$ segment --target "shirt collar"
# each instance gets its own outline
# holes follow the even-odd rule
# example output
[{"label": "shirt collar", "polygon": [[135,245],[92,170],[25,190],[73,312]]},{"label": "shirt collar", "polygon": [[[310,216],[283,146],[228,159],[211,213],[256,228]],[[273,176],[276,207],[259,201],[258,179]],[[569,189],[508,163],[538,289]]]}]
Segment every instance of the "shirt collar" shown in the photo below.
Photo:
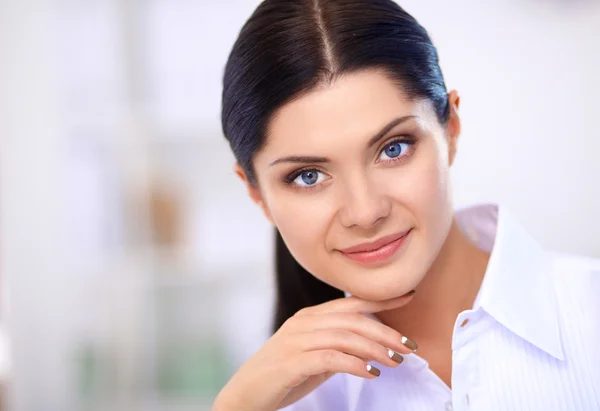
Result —
[{"label": "shirt collar", "polygon": [[459,211],[456,215],[457,220],[469,238],[482,249],[491,252],[486,273],[473,307],[474,311],[480,307],[510,331],[559,360],[564,360],[559,327],[557,301],[554,287],[552,258],[523,228],[504,206],[482,205]]}]

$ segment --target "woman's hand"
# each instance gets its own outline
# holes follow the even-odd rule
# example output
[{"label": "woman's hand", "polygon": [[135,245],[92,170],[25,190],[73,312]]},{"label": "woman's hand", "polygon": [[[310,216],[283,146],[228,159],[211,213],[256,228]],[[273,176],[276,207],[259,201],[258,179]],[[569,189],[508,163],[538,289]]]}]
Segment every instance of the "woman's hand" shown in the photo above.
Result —
[{"label": "woman's hand", "polygon": [[[290,405],[308,394],[336,373],[347,373],[365,378],[372,379],[379,375],[379,370],[367,364],[369,360],[392,368],[402,362],[402,357],[394,352],[409,353],[414,351],[403,344],[403,336],[393,329],[361,314],[375,313],[404,306],[411,298],[407,295],[385,301],[377,302],[366,301],[353,296],[334,300],[323,304],[303,309],[285,322],[282,326],[236,373],[218,395],[214,405],[213,411],[271,411]],[[406,343],[416,349],[416,344]]]}]

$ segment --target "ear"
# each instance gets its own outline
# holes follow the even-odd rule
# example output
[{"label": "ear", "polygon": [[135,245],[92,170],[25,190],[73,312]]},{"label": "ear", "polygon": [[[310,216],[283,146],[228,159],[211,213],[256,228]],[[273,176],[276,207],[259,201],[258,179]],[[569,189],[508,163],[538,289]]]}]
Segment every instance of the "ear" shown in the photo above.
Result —
[{"label": "ear", "polygon": [[249,180],[246,174],[241,166],[237,162],[234,166],[234,171],[244,184],[252,201],[260,207],[263,213],[272,225],[273,221],[270,213],[257,186],[251,182]]},{"label": "ear", "polygon": [[461,130],[461,125],[458,111],[460,103],[460,97],[455,89],[448,94],[448,102],[450,106],[449,120],[447,126],[447,132],[449,152],[449,165],[452,165],[456,156],[458,140]]}]

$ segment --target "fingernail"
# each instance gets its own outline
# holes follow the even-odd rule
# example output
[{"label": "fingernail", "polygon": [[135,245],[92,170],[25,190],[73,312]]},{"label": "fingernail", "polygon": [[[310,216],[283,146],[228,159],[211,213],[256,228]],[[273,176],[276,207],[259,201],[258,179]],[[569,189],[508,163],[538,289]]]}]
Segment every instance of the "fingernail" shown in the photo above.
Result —
[{"label": "fingernail", "polygon": [[404,357],[402,356],[398,353],[390,349],[388,349],[388,355],[391,359],[399,364],[403,363]]},{"label": "fingernail", "polygon": [[371,374],[377,377],[379,376],[381,372],[380,371],[379,369],[369,364],[366,367],[367,371]]},{"label": "fingernail", "polygon": [[418,345],[413,341],[405,336],[402,336],[401,343],[414,352],[416,352],[418,348]]}]

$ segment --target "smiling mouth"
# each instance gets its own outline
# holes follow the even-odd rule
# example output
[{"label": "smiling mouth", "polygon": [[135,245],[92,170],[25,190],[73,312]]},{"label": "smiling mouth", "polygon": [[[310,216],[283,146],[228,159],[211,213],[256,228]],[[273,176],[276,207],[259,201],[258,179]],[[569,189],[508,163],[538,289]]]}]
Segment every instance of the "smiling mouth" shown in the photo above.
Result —
[{"label": "smiling mouth", "polygon": [[373,242],[366,243],[340,250],[339,251],[345,256],[354,261],[364,264],[370,264],[381,263],[386,261],[396,254],[412,231],[412,228],[410,230],[393,234],[382,238]]}]

